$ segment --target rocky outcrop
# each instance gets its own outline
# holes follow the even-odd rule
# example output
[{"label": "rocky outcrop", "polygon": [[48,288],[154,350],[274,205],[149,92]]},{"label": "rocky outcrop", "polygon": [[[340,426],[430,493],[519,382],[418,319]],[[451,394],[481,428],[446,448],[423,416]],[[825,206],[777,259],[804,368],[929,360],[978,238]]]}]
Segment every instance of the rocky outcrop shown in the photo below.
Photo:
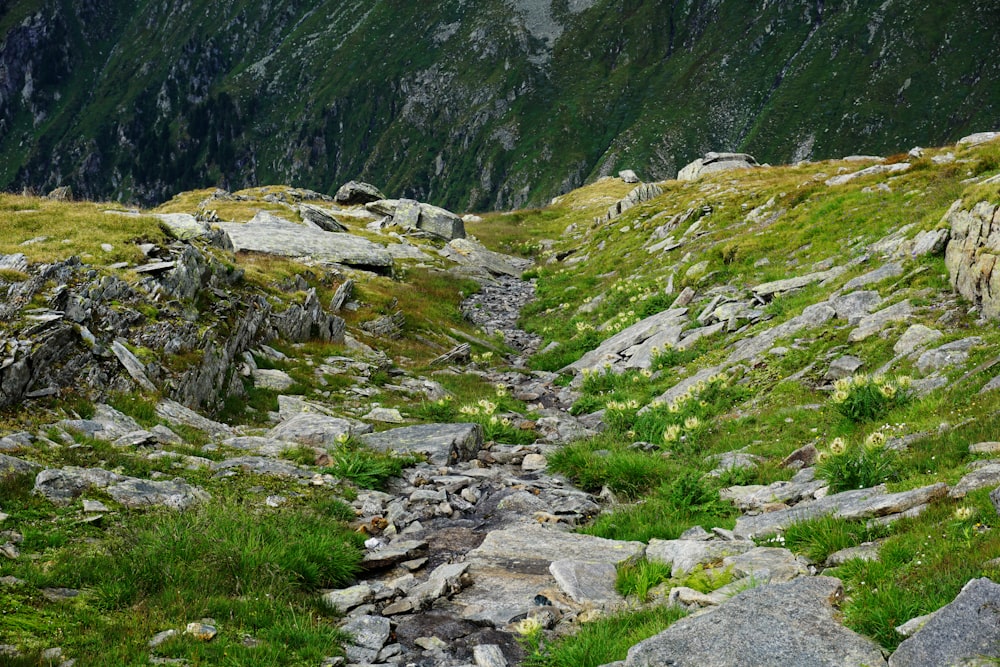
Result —
[{"label": "rocky outcrop", "polygon": [[385,197],[378,188],[368,183],[355,181],[352,180],[341,186],[337,191],[334,198],[337,203],[348,206],[353,205],[362,205],[374,201],[385,199]]},{"label": "rocky outcrop", "polygon": [[709,174],[735,170],[751,169],[759,166],[755,158],[747,153],[710,152],[705,154],[703,158],[698,158],[681,169],[677,175],[677,180],[684,181],[693,181]]},{"label": "rocky outcrop", "polygon": [[965,207],[961,201],[956,201],[942,219],[950,226],[951,236],[945,251],[945,262],[948,269],[952,286],[957,292],[977,306],[985,317],[996,319],[1000,316],[1000,270],[995,270],[1000,252],[1000,205],[982,200],[970,209]]},{"label": "rocky outcrop", "polygon": [[424,232],[438,238],[448,241],[466,238],[464,222],[459,216],[445,209],[410,199],[393,200],[383,199],[366,204],[366,208],[374,213],[386,216],[391,219],[391,223],[405,230]]}]

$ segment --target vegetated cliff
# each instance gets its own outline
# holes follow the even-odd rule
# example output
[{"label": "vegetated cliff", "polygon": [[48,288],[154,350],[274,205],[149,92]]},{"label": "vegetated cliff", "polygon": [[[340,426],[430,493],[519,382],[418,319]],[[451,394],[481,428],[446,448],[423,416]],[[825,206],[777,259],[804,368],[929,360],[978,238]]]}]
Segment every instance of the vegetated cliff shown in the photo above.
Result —
[{"label": "vegetated cliff", "polygon": [[883,152],[914,144],[941,144],[1000,121],[1000,47],[994,38],[1000,21],[993,2],[771,1],[700,0],[641,2],[634,0],[448,0],[436,3],[271,1],[66,3],[59,0],[8,0],[0,4],[0,187],[45,189],[69,184],[81,195],[156,202],[183,188],[217,185],[231,189],[268,182],[295,182],[327,193],[348,178],[362,177],[400,195],[468,209],[515,207],[542,201],[620,167],[636,168],[647,179],[666,178],[707,149],[742,149],[769,163],[838,156],[852,152]]}]

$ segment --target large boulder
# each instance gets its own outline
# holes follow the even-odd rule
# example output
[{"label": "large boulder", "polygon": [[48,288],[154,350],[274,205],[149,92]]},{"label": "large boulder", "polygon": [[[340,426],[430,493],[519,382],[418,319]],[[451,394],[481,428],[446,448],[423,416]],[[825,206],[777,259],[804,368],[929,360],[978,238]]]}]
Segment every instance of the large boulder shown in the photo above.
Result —
[{"label": "large boulder", "polygon": [[746,153],[709,152],[702,158],[698,158],[681,169],[678,174],[677,180],[688,181],[696,180],[708,174],[732,170],[749,169],[759,166],[755,158]]},{"label": "large boulder", "polygon": [[402,453],[427,455],[427,461],[434,465],[449,465],[459,461],[466,461],[475,458],[483,444],[483,431],[480,425],[472,423],[460,423],[458,424],[427,424],[404,427],[381,432],[363,435],[362,439],[368,446],[381,451],[393,451]]},{"label": "large boulder", "polygon": [[1000,272],[996,268],[1000,245],[1000,205],[983,200],[970,209],[965,207],[960,200],[953,204],[942,220],[950,226],[951,236],[945,251],[945,263],[949,273],[952,287],[967,299],[980,308],[986,318],[1000,318]]},{"label": "large boulder", "polygon": [[754,667],[760,665],[792,665],[829,666],[886,665],[880,647],[874,642],[846,628],[839,621],[834,603],[844,595],[839,579],[821,576],[797,578],[790,582],[762,586],[745,591],[710,612],[682,619],[663,632],[632,647],[624,664],[628,667],[658,667],[663,665],[709,667]]},{"label": "large boulder", "polygon": [[334,197],[336,202],[343,205],[360,205],[379,200],[385,199],[385,196],[373,185],[366,183],[352,180],[340,187]]}]

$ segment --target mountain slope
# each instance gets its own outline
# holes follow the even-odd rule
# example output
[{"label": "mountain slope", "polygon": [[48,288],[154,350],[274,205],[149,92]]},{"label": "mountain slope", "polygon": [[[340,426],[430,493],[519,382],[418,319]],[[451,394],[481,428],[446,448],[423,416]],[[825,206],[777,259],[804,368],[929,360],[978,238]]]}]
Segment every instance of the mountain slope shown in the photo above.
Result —
[{"label": "mountain slope", "polygon": [[502,208],[537,203],[622,167],[636,168],[647,179],[664,178],[707,149],[749,150],[762,161],[779,162],[860,152],[891,153],[914,144],[938,144],[1000,124],[1000,49],[993,38],[1000,21],[991,2],[915,3],[859,1],[801,2],[547,0],[411,3],[202,2],[70,3],[60,0],[8,0],[0,20],[0,186],[44,189],[68,183],[83,195],[156,202],[183,188],[216,185],[231,189],[268,182],[292,181],[325,193],[358,176],[398,194],[459,208]]}]

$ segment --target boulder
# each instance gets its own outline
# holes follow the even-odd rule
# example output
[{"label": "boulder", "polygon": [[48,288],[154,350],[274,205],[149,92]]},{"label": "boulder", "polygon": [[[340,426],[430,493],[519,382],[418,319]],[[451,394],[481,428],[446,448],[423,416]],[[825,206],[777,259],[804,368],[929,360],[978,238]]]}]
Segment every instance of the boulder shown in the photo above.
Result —
[{"label": "boulder", "polygon": [[386,198],[375,186],[367,183],[352,180],[340,187],[334,197],[334,199],[338,204],[347,205],[360,205]]},{"label": "boulder", "polygon": [[297,209],[302,219],[320,229],[330,232],[345,232],[349,229],[337,220],[333,215],[333,211],[309,204],[302,204]]},{"label": "boulder", "polygon": [[922,667],[928,665],[978,665],[995,664],[1000,657],[1000,586],[986,578],[970,580],[951,603],[937,611],[915,634],[903,641],[889,659],[889,667]]},{"label": "boulder", "polygon": [[171,235],[180,240],[188,240],[208,235],[210,231],[210,227],[207,223],[199,221],[192,215],[183,213],[171,213],[167,214],[154,214],[154,217],[158,218]]},{"label": "boulder", "polygon": [[108,494],[115,500],[125,507],[132,509],[154,506],[162,506],[177,510],[183,510],[195,504],[209,499],[210,495],[206,492],[179,479],[168,481],[153,481],[134,478],[127,478],[119,482],[107,487]]},{"label": "boulder", "polygon": [[717,562],[727,557],[744,553],[756,547],[751,540],[728,541],[718,540],[709,541],[680,539],[674,540],[660,540],[655,538],[650,540],[645,554],[649,560],[671,565],[671,576],[678,577],[685,575],[698,567]]},{"label": "boulder", "polygon": [[964,137],[958,140],[957,145],[974,146],[991,141],[1000,136],[1000,132],[987,131],[972,134]]},{"label": "boulder", "polygon": [[378,450],[412,454],[423,454],[432,465],[446,465],[475,458],[483,444],[483,429],[478,423],[459,423],[457,424],[425,424],[399,428],[360,436],[368,446]]},{"label": "boulder", "polygon": [[252,223],[221,223],[217,226],[227,235],[235,252],[254,252],[291,257],[311,257],[321,260],[376,270],[384,270],[392,265],[392,258],[383,246],[351,234],[333,233],[276,218]]},{"label": "boulder", "polygon": [[821,576],[797,578],[790,582],[760,586],[743,592],[708,612],[681,619],[663,632],[632,647],[624,664],[628,667],[659,667],[665,665],[700,667],[755,667],[759,665],[800,665],[842,667],[849,665],[884,665],[885,661],[878,644],[840,625],[835,604],[844,595],[839,579]]},{"label": "boulder", "polygon": [[310,446],[321,447],[335,447],[343,437],[351,435],[352,431],[351,423],[345,420],[320,414],[308,413],[301,413],[295,415],[273,428],[266,436],[271,439],[291,441]]},{"label": "boulder", "polygon": [[489,250],[477,242],[462,237],[451,241],[439,252],[442,256],[459,264],[483,269],[493,275],[518,277],[534,263],[530,260],[516,257]]},{"label": "boulder", "polygon": [[907,355],[935,340],[939,338],[943,335],[941,331],[930,328],[921,324],[914,324],[909,327],[895,344],[892,350],[899,355]]},{"label": "boulder", "polygon": [[922,373],[926,373],[964,364],[968,360],[969,352],[973,346],[982,344],[982,339],[976,335],[944,344],[937,348],[926,351],[919,356],[916,365],[918,370]]},{"label": "boulder", "polygon": [[901,276],[904,272],[902,266],[897,263],[889,263],[852,279],[845,283],[843,290],[848,291],[855,290],[864,286],[880,282],[889,278]]},{"label": "boulder", "polygon": [[959,200],[954,203],[942,220],[950,226],[950,239],[945,250],[945,263],[949,273],[952,287],[981,310],[984,317],[1000,318],[1000,271],[995,271],[1000,245],[1000,206],[983,200],[969,209]]},{"label": "boulder", "polygon": [[826,186],[837,186],[846,184],[859,178],[876,175],[900,173],[907,170],[911,167],[911,163],[901,162],[903,163],[883,164],[878,164],[854,172],[833,177],[825,181]]},{"label": "boulder", "polygon": [[677,176],[677,180],[686,181],[696,180],[707,174],[733,170],[748,169],[759,167],[759,165],[753,156],[743,153],[730,153],[708,152],[703,158],[699,158],[690,163],[680,170]]},{"label": "boulder", "polygon": [[640,180],[634,171],[629,169],[619,171],[618,177],[621,178],[624,183],[631,184],[639,183]]}]

